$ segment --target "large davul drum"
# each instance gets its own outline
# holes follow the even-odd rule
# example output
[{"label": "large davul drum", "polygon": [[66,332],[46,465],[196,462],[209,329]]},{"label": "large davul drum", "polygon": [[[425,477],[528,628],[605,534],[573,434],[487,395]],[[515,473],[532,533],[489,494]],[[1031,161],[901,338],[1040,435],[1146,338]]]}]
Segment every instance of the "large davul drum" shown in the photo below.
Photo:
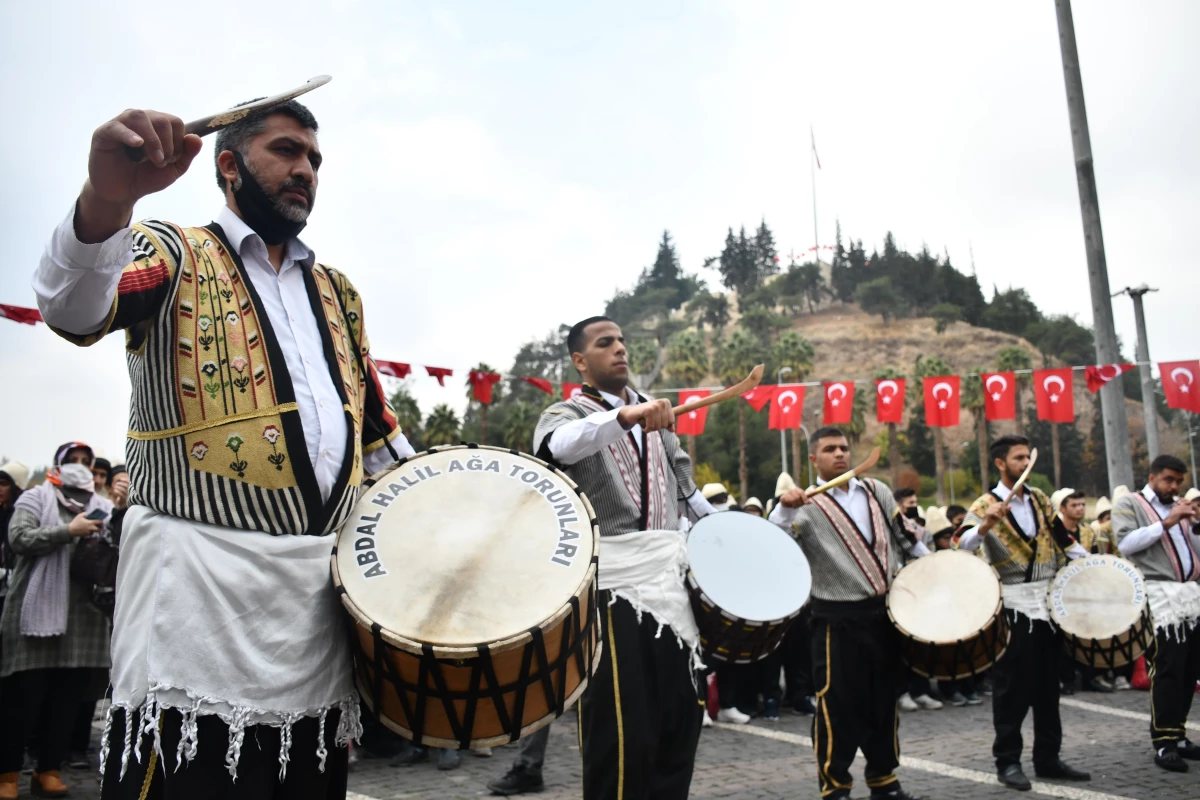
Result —
[{"label": "large davul drum", "polygon": [[775,524],[748,513],[723,512],[703,517],[689,532],[687,543],[689,563],[687,586],[705,657],[721,662],[743,664],[754,662],[768,655],[778,647],[788,627],[798,616],[811,591],[811,574],[808,562],[796,541]]},{"label": "large davul drum", "polygon": [[995,662],[1007,648],[1011,634],[1003,610],[1000,581],[995,569],[973,554],[956,550],[942,550],[917,559],[904,566],[897,574],[887,596],[888,614],[900,634],[904,658],[918,675],[943,680],[956,680],[977,674]]},{"label": "large davul drum", "polygon": [[511,451],[474,445],[430,449],[366,480],[355,510],[339,534],[332,560],[333,580],[351,624],[356,684],[365,702],[389,728],[417,743],[447,748],[487,747],[509,742],[547,725],[580,697],[599,657],[596,591],[599,534],[590,505],[569,478],[539,460]]},{"label": "large davul drum", "polygon": [[1047,601],[1052,621],[1063,632],[1065,647],[1075,661],[1097,668],[1117,668],[1135,661],[1149,645],[1154,633],[1147,597],[1144,577],[1133,563],[1112,555],[1092,555],[1074,561],[1059,570],[1049,588]]}]

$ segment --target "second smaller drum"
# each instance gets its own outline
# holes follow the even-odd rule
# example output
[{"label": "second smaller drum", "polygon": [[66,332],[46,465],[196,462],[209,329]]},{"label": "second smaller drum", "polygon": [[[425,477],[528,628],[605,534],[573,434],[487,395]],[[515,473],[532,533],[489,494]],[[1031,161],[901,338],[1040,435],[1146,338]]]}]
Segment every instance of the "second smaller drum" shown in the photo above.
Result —
[{"label": "second smaller drum", "polygon": [[1065,647],[1076,662],[1097,668],[1118,668],[1135,661],[1148,646],[1154,631],[1148,606],[1145,579],[1135,565],[1114,555],[1093,555],[1076,560],[1059,570],[1049,589],[1047,600],[1052,621],[1063,632]]}]

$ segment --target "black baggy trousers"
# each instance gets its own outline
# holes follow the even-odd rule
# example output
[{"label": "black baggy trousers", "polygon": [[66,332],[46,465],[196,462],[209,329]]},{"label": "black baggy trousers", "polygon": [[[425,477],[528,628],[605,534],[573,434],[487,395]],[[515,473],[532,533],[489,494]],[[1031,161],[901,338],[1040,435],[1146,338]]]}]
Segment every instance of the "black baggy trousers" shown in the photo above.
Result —
[{"label": "black baggy trousers", "polygon": [[1061,656],[1063,649],[1061,634],[1047,621],[1035,620],[1007,611],[1012,635],[1008,648],[991,669],[993,684],[993,714],[995,734],[993,752],[998,770],[1020,763],[1023,746],[1021,727],[1029,709],[1033,711],[1034,742],[1032,755],[1035,767],[1056,765],[1063,736],[1059,709]]}]

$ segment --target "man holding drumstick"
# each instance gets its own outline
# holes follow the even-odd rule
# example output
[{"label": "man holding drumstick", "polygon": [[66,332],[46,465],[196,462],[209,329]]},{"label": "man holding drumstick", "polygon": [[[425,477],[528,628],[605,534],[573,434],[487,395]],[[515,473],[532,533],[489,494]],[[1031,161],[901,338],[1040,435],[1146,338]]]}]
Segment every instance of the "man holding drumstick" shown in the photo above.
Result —
[{"label": "man holding drumstick", "polygon": [[[348,647],[328,568],[334,533],[353,507],[362,477],[411,452],[387,404],[368,350],[360,297],[343,274],[317,263],[313,252],[298,237],[314,205],[321,158],[314,115],[294,100],[227,126],[216,139],[214,166],[224,200],[214,223],[193,229],[155,220],[129,225],[137,201],[172,184],[186,173],[202,144],[176,116],[132,109],[101,125],[92,136],[87,182],[49,243],[33,281],[44,320],[63,337],[83,347],[124,328],[132,390],[128,455],[130,507],[124,520],[112,645],[113,704],[102,744],[103,798],[330,798],[346,796],[347,740],[359,730]],[[126,151],[142,147],[146,160],[134,162]]]}]

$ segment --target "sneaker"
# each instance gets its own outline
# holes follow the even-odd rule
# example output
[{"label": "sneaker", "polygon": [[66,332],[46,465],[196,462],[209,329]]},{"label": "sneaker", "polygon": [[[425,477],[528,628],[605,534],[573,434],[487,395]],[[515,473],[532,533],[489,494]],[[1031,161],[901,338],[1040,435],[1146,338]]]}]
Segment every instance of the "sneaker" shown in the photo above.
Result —
[{"label": "sneaker", "polygon": [[702,715],[702,728],[709,728],[713,726],[713,722],[711,717],[706,710]]},{"label": "sneaker", "polygon": [[774,699],[767,699],[765,702],[765,706],[763,714],[763,719],[769,721],[779,721],[779,701]]},{"label": "sneaker", "polygon": [[389,766],[394,767],[406,767],[430,761],[429,749],[425,747],[408,744],[408,746],[401,749],[401,751],[390,760]]},{"label": "sneaker", "polygon": [[499,779],[488,783],[487,787],[493,795],[506,796],[516,795],[524,793],[541,792],[545,787],[541,772],[529,772],[519,766],[515,766],[505,775]]},{"label": "sneaker", "polygon": [[970,692],[965,695],[966,704],[972,706],[982,705],[982,699],[978,693],[974,692]]},{"label": "sneaker", "polygon": [[948,704],[955,707],[961,707],[967,705],[967,698],[960,692],[955,691],[947,699]]},{"label": "sneaker", "polygon": [[481,747],[479,748],[472,748],[471,753],[477,757],[484,758],[491,758],[493,755],[493,751],[491,747]]},{"label": "sneaker", "polygon": [[813,715],[815,712],[815,705],[814,698],[807,696],[801,696],[794,704],[792,708],[792,713],[796,715]]},{"label": "sneaker", "polygon": [[454,749],[443,749],[440,751],[437,769],[443,771],[448,771],[456,769],[461,765],[461,756],[459,751]]},{"label": "sneaker", "polygon": [[914,701],[910,694],[906,692],[899,697],[898,704],[900,710],[908,712],[919,710],[920,706]]},{"label": "sneaker", "polygon": [[1090,691],[1104,693],[1112,693],[1115,687],[1102,677],[1097,676],[1088,681],[1084,688]]},{"label": "sneaker", "polygon": [[917,696],[914,701],[920,708],[927,710],[939,710],[943,708],[943,703],[931,697],[927,694]]},{"label": "sneaker", "polygon": [[751,718],[749,715],[743,713],[736,708],[723,708],[718,712],[717,721],[725,723],[740,724],[745,724],[749,722]]},{"label": "sneaker", "polygon": [[1117,676],[1114,681],[1113,685],[1115,690],[1119,691],[1130,690],[1132,689],[1130,681],[1123,676]]}]

